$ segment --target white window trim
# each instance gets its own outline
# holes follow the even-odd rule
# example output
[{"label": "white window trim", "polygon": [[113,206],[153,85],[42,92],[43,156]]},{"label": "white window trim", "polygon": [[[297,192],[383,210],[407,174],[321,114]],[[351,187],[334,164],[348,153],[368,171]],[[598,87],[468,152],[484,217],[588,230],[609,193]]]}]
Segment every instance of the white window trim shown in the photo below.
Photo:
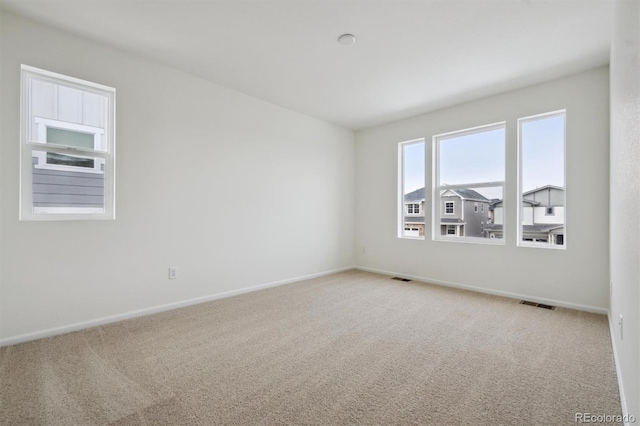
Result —
[{"label": "white window trim", "polygon": [[[468,183],[452,185],[445,185],[441,184],[440,179],[439,160],[440,156],[440,141],[443,139],[448,139],[452,137],[459,137],[486,131],[501,129],[505,129],[505,136],[504,145],[506,162],[506,121],[503,121],[486,125],[478,126],[466,129],[439,134],[432,137],[432,170],[433,174],[432,195],[433,212],[432,225],[432,239],[435,241],[442,241],[485,244],[496,245],[505,245],[506,225],[506,219],[503,217],[503,238],[499,239],[493,238],[472,237],[468,236],[454,237],[442,235],[438,228],[441,222],[442,216],[440,212],[440,194],[442,190],[449,189],[457,189],[491,187],[502,187],[503,200],[503,204],[507,206],[507,197],[505,189],[505,181],[485,182]],[[461,211],[464,217],[464,201],[461,200]],[[505,165],[505,175],[506,173],[506,164]]]},{"label": "white window trim", "polygon": [[[410,202],[408,203],[407,204],[407,214],[410,215],[419,215],[420,213],[420,203]],[[413,206],[411,208],[412,212],[409,212],[409,206]]]},{"label": "white window trim", "polygon": [[[48,71],[25,65],[21,65],[20,159],[19,220],[24,221],[37,220],[41,221],[58,220],[111,220],[115,218],[115,88]],[[102,150],[92,150],[58,146],[44,143],[38,140],[28,140],[30,134],[31,118],[29,78],[35,78],[102,95],[108,98],[105,125],[105,132],[101,138]],[[32,162],[33,150],[71,155],[84,155],[104,160],[104,184],[105,202],[104,209],[98,209],[102,213],[96,213],[94,208],[33,208],[32,180]],[[78,167],[73,167],[73,171],[78,171]]]},{"label": "white window trim", "polygon": [[566,109],[565,109],[519,118],[517,121],[517,165],[518,171],[517,175],[518,183],[517,181],[518,201],[523,199],[522,176],[522,126],[525,122],[548,118],[556,116],[564,116],[563,155],[564,165],[563,184],[564,222],[563,245],[558,245],[541,242],[523,241],[523,235],[524,235],[522,222],[524,217],[523,205],[522,201],[518,202],[517,217],[517,247],[538,248],[557,250],[566,250],[567,246],[567,210],[566,195],[567,191],[566,182],[567,158],[566,154],[567,132],[567,118]]},{"label": "white window trim", "polygon": [[[455,202],[453,201],[445,201],[444,212],[445,215],[454,215],[455,213]],[[451,203],[451,213],[450,213],[447,211],[449,203],[450,205]]]},{"label": "white window trim", "polygon": [[[408,145],[423,143],[424,145],[425,159],[425,168],[426,170],[428,152],[425,138],[419,138],[398,143],[398,189],[397,210],[398,214],[397,227],[397,237],[403,239],[425,240],[425,236],[408,236],[404,235],[404,230],[405,226],[404,222],[405,212],[406,211],[404,197],[404,147]],[[426,181],[427,174],[425,169],[424,177]],[[426,182],[425,183],[425,192],[426,190]],[[425,223],[427,219],[425,215]],[[425,224],[425,231],[426,229],[426,222]]]}]

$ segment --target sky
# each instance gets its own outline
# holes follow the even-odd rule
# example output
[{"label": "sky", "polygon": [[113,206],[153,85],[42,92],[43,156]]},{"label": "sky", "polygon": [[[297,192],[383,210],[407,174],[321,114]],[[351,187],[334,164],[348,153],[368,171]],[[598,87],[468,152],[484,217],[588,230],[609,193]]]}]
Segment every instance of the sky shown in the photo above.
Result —
[{"label": "sky", "polygon": [[[505,181],[505,129],[496,129],[463,136],[440,139],[440,184],[469,184],[469,188],[474,189],[488,198],[503,198],[502,187],[473,188],[473,183]],[[522,160],[523,192],[549,184],[563,187],[564,178],[564,116],[553,116],[522,122]],[[425,143],[404,144],[404,194],[425,186]]]}]

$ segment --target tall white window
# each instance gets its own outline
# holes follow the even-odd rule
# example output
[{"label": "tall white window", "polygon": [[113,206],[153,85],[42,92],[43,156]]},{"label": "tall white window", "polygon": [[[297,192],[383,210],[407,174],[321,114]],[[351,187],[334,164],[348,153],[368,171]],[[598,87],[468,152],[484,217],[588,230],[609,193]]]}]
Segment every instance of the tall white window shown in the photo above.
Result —
[{"label": "tall white window", "polygon": [[505,172],[505,122],[490,125],[434,136],[433,141],[434,164],[433,213],[433,239],[438,240],[479,242],[502,244],[503,224],[491,224],[492,211],[489,207],[503,200]]},{"label": "tall white window", "polygon": [[415,238],[424,239],[425,219],[424,215],[425,197],[425,144],[424,139],[419,139],[400,143],[399,146],[398,209],[398,237],[403,238]]},{"label": "tall white window", "polygon": [[519,208],[518,245],[551,248],[564,248],[566,244],[566,199],[565,176],[565,130],[566,112],[563,110],[524,118],[518,119],[519,155]]},{"label": "tall white window", "polygon": [[20,220],[112,219],[115,215],[115,89],[105,86],[24,65],[22,65],[21,74],[21,143]]}]

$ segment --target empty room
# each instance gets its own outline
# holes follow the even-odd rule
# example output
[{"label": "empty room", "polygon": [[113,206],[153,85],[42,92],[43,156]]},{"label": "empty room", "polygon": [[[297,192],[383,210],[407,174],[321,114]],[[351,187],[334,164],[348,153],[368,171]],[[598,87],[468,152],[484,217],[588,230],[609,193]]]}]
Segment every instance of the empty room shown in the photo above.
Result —
[{"label": "empty room", "polygon": [[505,425],[636,424],[640,415],[640,6],[639,0],[0,0],[0,425]]}]

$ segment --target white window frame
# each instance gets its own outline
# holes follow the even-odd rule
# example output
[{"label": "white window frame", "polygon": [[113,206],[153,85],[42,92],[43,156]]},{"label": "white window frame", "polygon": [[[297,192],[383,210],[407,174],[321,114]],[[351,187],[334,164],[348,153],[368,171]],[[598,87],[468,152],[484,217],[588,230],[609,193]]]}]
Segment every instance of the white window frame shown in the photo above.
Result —
[{"label": "white window frame", "polygon": [[[405,185],[404,180],[404,146],[421,143],[424,144],[425,160],[424,184],[425,190],[425,199],[426,197],[426,181],[427,173],[426,175],[427,156],[428,154],[426,140],[423,138],[419,138],[398,143],[398,191],[397,210],[398,214],[397,227],[397,234],[398,238],[407,239],[413,239],[424,240],[425,236],[408,236],[404,234],[405,223],[404,222],[405,212],[404,189]],[[426,215],[425,217],[425,223],[426,221]],[[426,228],[426,222],[425,224],[425,230]]]},{"label": "white window frame", "polygon": [[[19,220],[23,221],[38,220],[115,220],[115,89],[107,86],[21,64],[20,184]],[[31,135],[31,91],[30,82],[32,78],[101,95],[107,98],[107,107],[105,113],[105,127],[103,133],[95,133],[100,135],[94,145],[94,149],[79,148],[47,144],[42,131],[37,131],[38,135]],[[94,169],[60,165],[46,164],[46,159],[38,165],[43,168],[99,173],[104,173],[104,208],[90,208],[49,207],[33,209],[33,169],[32,159],[34,150],[43,152],[35,156],[46,156],[47,152],[69,155],[88,157],[96,159]],[[97,131],[95,127],[65,123],[55,120],[32,117],[38,126],[48,126],[70,130],[74,128],[90,133]],[[96,166],[104,170],[95,170]]]},{"label": "white window frame", "polygon": [[[432,169],[433,173],[432,198],[433,209],[432,230],[432,239],[435,241],[451,241],[467,243],[473,243],[497,245],[504,245],[506,240],[504,237],[506,233],[506,221],[503,217],[503,238],[499,239],[465,236],[457,236],[453,237],[446,232],[443,236],[441,230],[441,225],[445,225],[441,220],[443,215],[441,213],[441,193],[446,190],[467,189],[471,189],[493,187],[502,187],[503,201],[505,208],[507,204],[507,198],[505,188],[505,181],[482,182],[478,182],[449,185],[445,185],[440,182],[440,144],[442,140],[469,135],[477,133],[501,129],[505,129],[505,137],[503,143],[503,148],[505,151],[505,180],[506,178],[506,121],[486,125],[455,131],[440,134],[432,136]],[[464,201],[461,199],[461,212],[464,217]],[[445,206],[445,215],[447,215],[446,210],[446,203]]]},{"label": "white window frame", "polygon": [[[445,215],[454,215],[455,213],[455,202],[453,201],[445,201]],[[448,211],[449,205],[451,205],[451,212]]]},{"label": "white window frame", "polygon": [[[517,150],[518,182],[517,188],[518,192],[517,227],[517,247],[540,248],[558,250],[566,250],[567,246],[567,202],[566,172],[567,168],[566,148],[567,140],[567,116],[566,109],[538,114],[520,118],[517,121],[517,139],[518,137]],[[564,117],[563,151],[562,150],[564,167],[563,182],[564,224],[563,241],[563,245],[549,244],[549,242],[527,241],[524,240],[524,229],[522,224],[524,216],[524,213],[522,200],[524,192],[522,186],[523,182],[522,169],[523,171],[522,144],[522,129],[524,123],[558,116]]]},{"label": "white window frame", "polygon": [[405,205],[407,205],[407,215],[419,215],[420,213],[420,203],[410,202],[409,202]]}]

